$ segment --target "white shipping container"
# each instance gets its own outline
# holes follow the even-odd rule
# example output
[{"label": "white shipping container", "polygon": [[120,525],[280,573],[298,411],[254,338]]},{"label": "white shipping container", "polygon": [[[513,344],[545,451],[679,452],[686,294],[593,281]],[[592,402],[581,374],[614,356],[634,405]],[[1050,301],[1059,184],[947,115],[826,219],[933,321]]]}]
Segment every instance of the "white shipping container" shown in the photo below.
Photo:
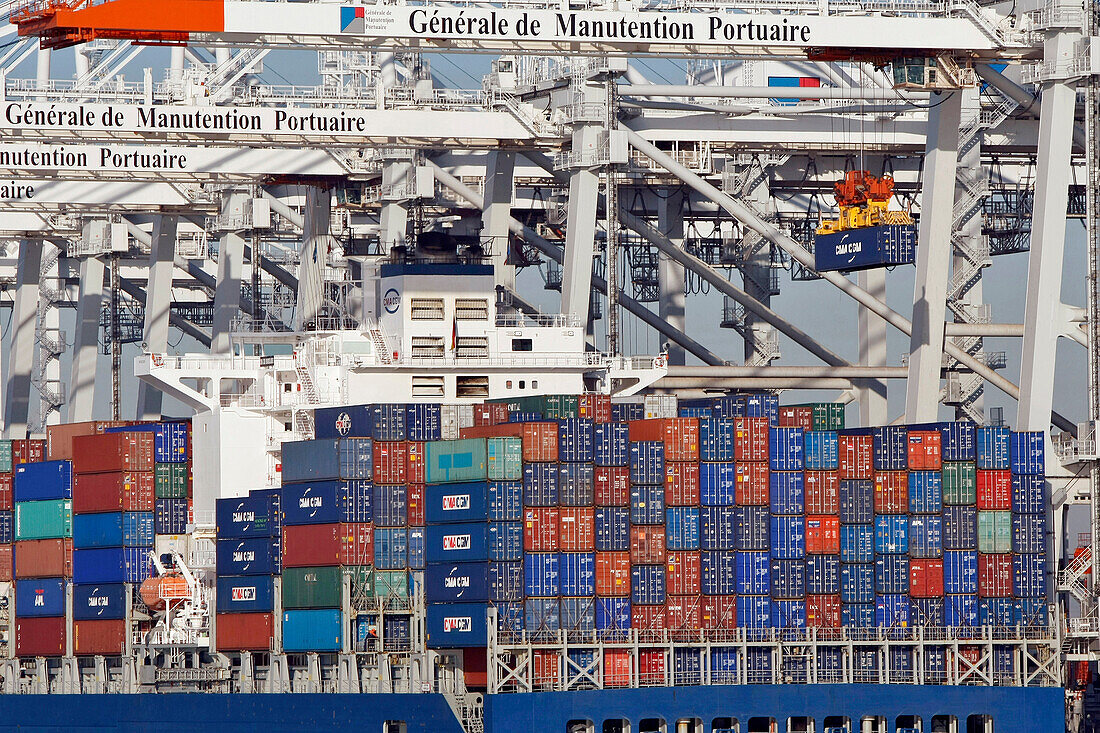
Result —
[{"label": "white shipping container", "polygon": [[645,419],[657,419],[674,418],[678,416],[678,405],[676,396],[667,394],[659,394],[655,395],[648,395],[644,397]]},{"label": "white shipping container", "polygon": [[449,404],[443,404],[441,407],[441,436],[443,440],[457,440],[459,437],[460,424],[459,411],[459,405]]}]

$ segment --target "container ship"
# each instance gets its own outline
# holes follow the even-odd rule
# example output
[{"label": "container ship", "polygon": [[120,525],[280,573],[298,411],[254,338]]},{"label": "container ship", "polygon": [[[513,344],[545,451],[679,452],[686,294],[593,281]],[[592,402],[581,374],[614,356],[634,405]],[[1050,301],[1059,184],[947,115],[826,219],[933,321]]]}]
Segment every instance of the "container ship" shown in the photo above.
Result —
[{"label": "container ship", "polygon": [[[1064,726],[1067,675],[1084,686],[1092,670],[1061,662],[1061,611],[1052,593],[1044,435],[964,422],[847,429],[842,403],[782,404],[775,393],[734,393],[700,400],[636,392],[662,368],[660,355],[631,365],[596,355],[562,358],[584,334],[559,318],[497,321],[496,304],[446,284],[492,277],[491,269],[426,264],[380,270],[373,296],[383,315],[360,330],[236,335],[230,357],[143,355],[137,372],[197,408],[194,419],[151,423],[97,422],[50,426],[45,439],[0,442],[0,565],[7,601],[2,703],[13,721],[32,715],[48,727],[192,727],[197,721],[278,730],[314,727],[399,731],[739,732],[1052,731]],[[523,350],[485,363],[511,366],[488,372],[402,360],[431,332],[410,315],[430,290],[437,319],[465,337]],[[344,398],[369,393],[399,398],[365,403]],[[205,389],[184,387],[200,370],[210,378]],[[430,376],[433,395],[417,394]],[[571,392],[541,393],[566,383]]]}]

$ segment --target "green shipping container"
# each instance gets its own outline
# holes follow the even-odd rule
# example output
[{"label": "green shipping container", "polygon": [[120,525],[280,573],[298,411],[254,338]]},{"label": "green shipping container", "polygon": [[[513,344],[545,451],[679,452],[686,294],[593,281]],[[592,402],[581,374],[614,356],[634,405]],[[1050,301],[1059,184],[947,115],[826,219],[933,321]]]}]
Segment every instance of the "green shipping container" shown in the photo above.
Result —
[{"label": "green shipping container", "polygon": [[15,540],[25,540],[72,538],[72,520],[71,499],[46,501],[20,502],[15,504]]},{"label": "green shipping container", "polygon": [[425,457],[426,483],[431,484],[460,483],[467,482],[484,481],[488,479],[486,438],[449,441],[434,441],[426,443]]},{"label": "green shipping container", "polygon": [[798,407],[807,407],[812,408],[812,430],[817,431],[835,431],[845,429],[845,414],[846,404],[827,402],[825,403],[807,403],[793,406]]},{"label": "green shipping container", "polygon": [[310,608],[338,608],[342,607],[343,583],[344,575],[350,575],[352,580],[351,594],[353,598],[373,597],[373,569],[367,566],[349,566],[347,567],[323,567],[285,568],[282,577],[282,597],[283,607],[287,609]]},{"label": "green shipping container", "polygon": [[976,501],[976,468],[973,462],[949,462],[942,465],[943,503],[947,505],[974,505]]},{"label": "green shipping container", "polygon": [[564,419],[570,419],[578,417],[579,403],[579,396],[575,395],[549,395],[542,398],[546,406],[541,411],[544,418],[549,420]]},{"label": "green shipping container", "polygon": [[5,473],[9,473],[13,471],[13,463],[12,440],[0,440],[0,472]]},{"label": "green shipping container", "polygon": [[403,570],[391,571],[375,570],[374,575],[374,598],[390,601],[406,601],[409,596],[409,585],[407,572]]},{"label": "green shipping container", "polygon": [[515,437],[493,437],[487,439],[487,467],[488,479],[492,481],[513,481],[522,480],[522,439]]},{"label": "green shipping container", "polygon": [[1011,552],[1011,511],[978,511],[978,549],[980,553],[990,554]]},{"label": "green shipping container", "polygon": [[180,498],[187,498],[188,494],[189,474],[189,466],[185,463],[156,463],[154,470],[155,497],[159,499]]}]

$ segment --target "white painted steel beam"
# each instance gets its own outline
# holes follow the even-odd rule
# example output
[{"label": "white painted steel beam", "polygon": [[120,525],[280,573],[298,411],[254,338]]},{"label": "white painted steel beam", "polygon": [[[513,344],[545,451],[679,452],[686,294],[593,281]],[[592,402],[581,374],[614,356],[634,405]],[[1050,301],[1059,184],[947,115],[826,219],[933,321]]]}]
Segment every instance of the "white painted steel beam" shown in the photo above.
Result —
[{"label": "white painted steel beam", "polygon": [[[241,308],[241,285],[243,272],[244,240],[239,234],[233,231],[226,231],[220,239],[218,257],[218,271],[214,299],[214,309],[211,335],[212,339],[211,354],[230,354],[230,334],[233,323]],[[225,191],[222,200],[222,214],[228,217],[250,205],[250,198],[246,192],[238,191]]]},{"label": "white painted steel beam", "polygon": [[65,422],[82,422],[92,420],[94,415],[96,368],[99,346],[98,341],[104,291],[105,262],[97,257],[87,257],[80,262],[80,282],[72,361],[70,369],[68,397],[66,407]]},{"label": "white painted steel beam", "polygon": [[626,96],[637,97],[727,98],[827,100],[840,99],[901,102],[914,101],[925,102],[929,95],[925,92],[903,92],[891,89],[858,87],[780,87],[632,84],[619,86],[620,93]]},{"label": "white painted steel beam", "polygon": [[936,421],[940,402],[940,375],[943,357],[947,293],[952,252],[951,234],[953,225],[957,166],[963,93],[956,91],[933,97],[929,120],[925,159],[921,214],[919,225],[909,356],[909,379],[907,384],[905,417],[908,424]]},{"label": "white painted steel beam", "polygon": [[[858,324],[859,364],[869,368],[884,367],[887,363],[887,324],[880,318],[875,317],[867,308],[859,307],[857,316]],[[865,427],[886,425],[888,421],[888,388],[886,383],[878,379],[860,379],[852,382],[859,406],[860,426]],[[881,269],[859,271],[857,279],[859,286],[881,302],[886,302],[886,271]],[[900,369],[907,373],[906,368]]]},{"label": "white painted steel beam", "polygon": [[[147,282],[143,339],[146,353],[167,354],[172,297],[172,277],[174,271],[178,221],[178,215],[159,215],[154,220]],[[160,420],[163,394],[145,381],[139,381],[137,400],[137,418],[144,420]]]},{"label": "white painted steel beam", "polygon": [[38,311],[43,244],[41,240],[25,240],[20,241],[17,268],[16,289],[13,302],[10,343],[7,362],[4,407],[5,433],[8,439],[21,439],[27,437],[35,346],[35,332]]},{"label": "white painted steel beam", "polygon": [[485,202],[482,212],[482,240],[487,249],[491,251],[497,285],[515,290],[515,266],[507,264],[510,238],[509,223],[514,192],[514,172],[516,152],[493,151],[488,154],[485,174],[484,197]]},{"label": "white painted steel beam", "polygon": [[[685,268],[665,253],[660,253],[658,278],[660,291],[659,310],[659,317],[677,331],[686,332]],[[684,218],[683,214],[684,194],[681,188],[665,190],[665,197],[660,200],[658,211],[658,230],[675,247],[682,248],[684,237]],[[686,356],[682,347],[674,343],[669,345],[668,360],[669,365],[681,365],[685,363]]]},{"label": "white painted steel beam", "polygon": [[[408,209],[406,199],[398,199],[394,194],[394,198],[383,200],[380,215],[380,235],[384,251],[397,247],[407,246],[411,243],[407,239]],[[383,165],[382,180],[383,189],[393,191],[411,185],[414,172],[412,164],[409,160],[389,160]]]},{"label": "white painted steel beam", "polygon": [[328,252],[331,240],[330,232],[331,210],[331,192],[326,188],[308,185],[305,189],[305,211],[303,232],[299,252],[298,285],[294,324],[295,330],[307,330],[318,327],[317,320],[322,311],[324,299],[324,279],[328,258]]},{"label": "white painted steel beam", "polygon": [[[588,322],[591,298],[593,261],[595,246],[597,204],[599,197],[599,177],[592,169],[580,168],[571,172],[569,186],[564,260],[562,270],[561,313],[575,315],[583,322]],[[574,132],[572,148],[573,153],[594,152],[599,149],[601,129],[593,125],[583,125]]]}]

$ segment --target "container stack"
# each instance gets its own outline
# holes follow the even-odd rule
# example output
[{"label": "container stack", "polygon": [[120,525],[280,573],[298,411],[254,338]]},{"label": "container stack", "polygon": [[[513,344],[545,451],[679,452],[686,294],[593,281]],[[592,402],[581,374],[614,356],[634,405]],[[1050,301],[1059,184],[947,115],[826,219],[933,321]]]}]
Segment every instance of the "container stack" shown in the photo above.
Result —
[{"label": "container stack", "polygon": [[146,432],[153,436],[154,462],[152,470],[155,495],[155,534],[160,535],[181,535],[185,533],[190,517],[191,477],[190,450],[190,422],[163,422],[106,429],[106,433],[125,432]]},{"label": "container stack", "polygon": [[73,573],[72,526],[72,505],[73,469],[71,461],[21,462],[15,465],[13,482],[15,557],[15,656],[60,656],[67,653],[66,612],[68,589]]},{"label": "container stack", "polygon": [[9,582],[13,581],[14,565],[14,517],[13,492],[14,474],[13,470],[12,441],[8,440],[0,440],[0,582]]},{"label": "container stack", "polygon": [[218,499],[216,503],[216,569],[217,573],[215,634],[217,650],[267,651],[271,648],[275,625],[276,580],[281,552],[281,529],[280,490],[252,491],[247,497]]}]

